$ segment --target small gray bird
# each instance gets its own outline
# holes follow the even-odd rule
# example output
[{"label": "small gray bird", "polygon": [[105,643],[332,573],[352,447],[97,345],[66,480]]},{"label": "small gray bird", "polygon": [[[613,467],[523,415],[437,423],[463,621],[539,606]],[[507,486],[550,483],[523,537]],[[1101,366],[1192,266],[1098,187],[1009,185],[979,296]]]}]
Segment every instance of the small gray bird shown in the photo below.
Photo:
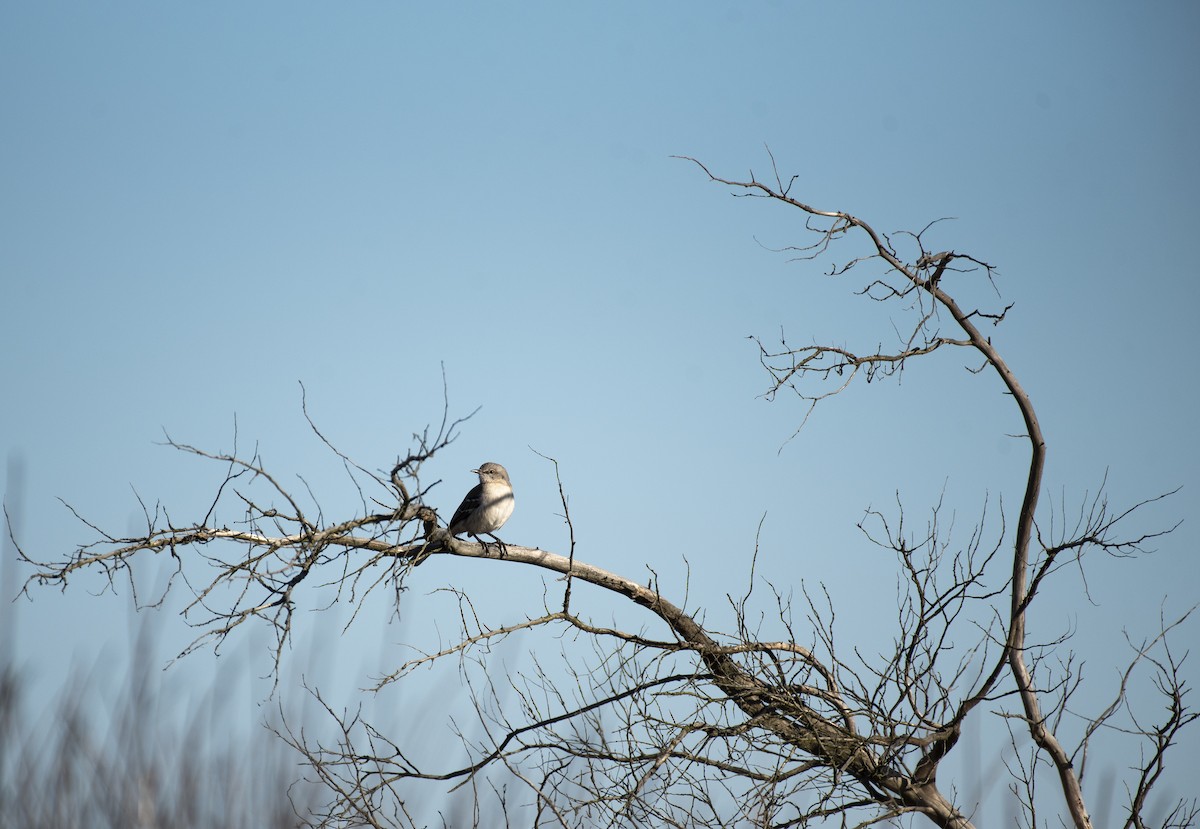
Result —
[{"label": "small gray bird", "polygon": [[514,510],[514,495],[507,471],[498,463],[488,462],[471,471],[479,475],[479,483],[469,491],[455,512],[448,526],[449,535],[456,536],[465,532],[487,547],[487,543],[480,540],[479,535],[487,535],[499,544],[501,555],[505,555],[505,545],[492,533],[504,525]]}]

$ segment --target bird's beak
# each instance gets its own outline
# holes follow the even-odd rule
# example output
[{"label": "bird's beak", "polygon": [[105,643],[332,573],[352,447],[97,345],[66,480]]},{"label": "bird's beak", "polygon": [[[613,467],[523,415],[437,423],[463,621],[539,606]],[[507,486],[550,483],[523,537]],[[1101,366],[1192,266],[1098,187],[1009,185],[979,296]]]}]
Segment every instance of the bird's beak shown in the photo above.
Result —
[{"label": "bird's beak", "polygon": [[478,469],[471,469],[470,472],[478,474],[481,471]]}]

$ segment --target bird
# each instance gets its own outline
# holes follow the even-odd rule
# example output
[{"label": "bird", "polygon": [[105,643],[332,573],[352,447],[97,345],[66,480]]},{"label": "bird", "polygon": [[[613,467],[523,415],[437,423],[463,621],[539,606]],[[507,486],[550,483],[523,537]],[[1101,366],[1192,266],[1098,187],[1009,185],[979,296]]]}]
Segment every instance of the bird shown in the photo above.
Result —
[{"label": "bird", "polygon": [[506,469],[498,463],[486,462],[471,471],[479,475],[479,483],[469,491],[455,512],[448,526],[448,532],[453,537],[465,532],[487,547],[487,543],[479,539],[479,535],[487,535],[499,544],[501,557],[505,556],[506,546],[493,533],[504,525],[513,512],[515,502],[513,489]]}]

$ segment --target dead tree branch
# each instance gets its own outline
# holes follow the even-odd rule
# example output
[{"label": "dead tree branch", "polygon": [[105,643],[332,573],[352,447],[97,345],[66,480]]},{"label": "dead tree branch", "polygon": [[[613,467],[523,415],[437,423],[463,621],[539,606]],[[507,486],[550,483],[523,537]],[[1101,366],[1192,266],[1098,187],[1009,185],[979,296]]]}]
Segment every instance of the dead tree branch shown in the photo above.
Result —
[{"label": "dead tree branch", "polygon": [[[20,554],[34,570],[26,585],[64,586],[83,573],[100,572],[110,588],[133,577],[134,563],[166,553],[191,596],[182,614],[198,633],[182,654],[222,642],[242,625],[259,619],[274,630],[276,673],[299,608],[346,603],[357,610],[383,585],[399,596],[430,555],[485,559],[561,578],[563,591],[545,589],[542,605],[493,626],[481,619],[465,590],[449,586],[438,592],[458,602],[460,630],[455,641],[430,646],[376,679],[372,691],[381,694],[428,668],[452,664],[470,699],[475,731],[455,724],[465,761],[417,759],[399,737],[367,721],[357,706],[338,710],[313,690],[321,709],[336,726],[332,739],[285,726],[279,732],[331,793],[328,808],[311,816],[317,826],[418,825],[405,805],[409,786],[436,781],[474,797],[471,821],[480,826],[479,797],[491,797],[506,811],[511,801],[495,772],[531,798],[537,825],[800,826],[829,820],[860,827],[914,813],[945,829],[968,829],[972,811],[939,783],[939,773],[960,742],[967,719],[993,705],[1010,726],[1015,751],[1004,758],[1029,825],[1039,824],[1041,767],[1052,769],[1060,809],[1075,829],[1092,827],[1081,786],[1090,738],[1123,722],[1146,749],[1130,788],[1128,828],[1138,829],[1170,748],[1198,717],[1187,706],[1183,660],[1166,640],[1178,621],[1138,647],[1111,706],[1089,719],[1080,745],[1067,748],[1061,726],[1082,677],[1072,655],[1061,657],[1063,640],[1031,641],[1026,621],[1048,579],[1092,551],[1132,557],[1162,533],[1126,529],[1139,507],[1112,511],[1101,493],[1085,504],[1072,528],[1038,520],[1047,444],[1031,399],[984,329],[1002,322],[1012,306],[972,307],[955,298],[964,279],[995,289],[995,269],[980,258],[932,246],[937,221],[914,233],[885,234],[848,212],[819,210],[792,195],[796,178],[784,183],[772,161],[773,182],[721,179],[693,160],[711,179],[740,195],[769,199],[801,212],[811,243],[785,249],[804,260],[830,255],[842,243],[860,245],[829,273],[842,275],[875,266],[858,293],[870,301],[897,304],[907,316],[892,346],[759,346],[771,396],[790,388],[812,407],[845,389],[857,377],[881,380],[934,353],[962,353],[1011,398],[1029,450],[1028,466],[1014,523],[985,499],[978,524],[963,534],[937,501],[924,525],[914,527],[897,495],[896,510],[868,509],[859,526],[865,538],[895,561],[898,590],[890,652],[871,656],[838,640],[834,599],[822,588],[781,589],[754,572],[744,596],[728,597],[733,629],[722,633],[704,612],[668,600],[655,577],[645,584],[579,559],[565,488],[552,458],[570,544],[566,554],[515,544],[496,549],[452,538],[428,503],[420,471],[453,439],[460,419],[413,436],[413,448],[386,471],[359,464],[340,452],[303,411],[316,437],[338,456],[361,505],[353,517],[328,521],[313,491],[292,493],[253,450],[210,453],[168,438],[170,447],[221,466],[225,473],[199,521],[176,523],[164,507],[143,505],[145,528],[128,538],[88,525],[101,539],[51,562]],[[489,649],[518,636],[560,642],[553,666],[545,653],[530,649],[531,667],[513,676],[486,671]],[[1129,709],[1127,689],[1136,672],[1152,668],[1168,714],[1154,725]],[[591,599],[618,596],[641,623],[593,619]],[[1169,825],[1190,825],[1198,808],[1183,801],[1169,816]],[[764,584],[773,619],[766,634],[755,590]]]}]

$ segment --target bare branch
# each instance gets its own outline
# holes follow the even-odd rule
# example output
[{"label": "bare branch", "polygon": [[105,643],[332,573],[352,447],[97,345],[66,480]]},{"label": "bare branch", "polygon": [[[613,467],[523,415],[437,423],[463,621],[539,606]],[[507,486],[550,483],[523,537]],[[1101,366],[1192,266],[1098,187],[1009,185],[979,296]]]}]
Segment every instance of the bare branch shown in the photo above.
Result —
[{"label": "bare branch", "polygon": [[[803,262],[847,251],[827,269],[831,276],[855,276],[861,301],[899,311],[889,334],[862,347],[829,343],[768,346],[756,337],[770,400],[790,389],[806,404],[802,418],[857,379],[900,378],[907,366],[939,354],[962,354],[964,368],[1003,391],[1030,451],[1017,511],[1005,516],[1005,498],[985,493],[977,520],[963,527],[941,496],[919,523],[897,493],[894,507],[866,509],[858,529],[896,572],[896,605],[891,610],[869,609],[891,635],[881,654],[843,639],[835,599],[823,584],[777,585],[760,568],[756,536],[747,588],[706,611],[692,606],[686,577],[673,589],[661,586],[653,554],[647,553],[645,584],[581,560],[559,463],[551,456],[567,534],[566,553],[508,543],[501,549],[452,538],[426,500],[423,466],[454,439],[464,418],[424,429],[389,468],[358,463],[339,450],[310,417],[303,385],[300,408],[314,436],[338,458],[360,505],[350,517],[328,518],[304,477],[292,492],[254,450],[230,452],[209,452],[166,438],[174,449],[219,465],[224,475],[198,521],[176,522],[162,505],[137,498],[146,524],[130,538],[104,531],[69,508],[100,540],[43,563],[19,553],[35,569],[25,585],[64,586],[84,573],[99,572],[108,590],[127,583],[138,603],[135,563],[165,553],[190,596],[182,615],[197,635],[180,656],[221,642],[251,620],[263,620],[274,633],[275,676],[299,610],[350,605],[348,627],[380,587],[399,598],[427,558],[487,559],[542,575],[542,604],[494,623],[465,589],[447,584],[432,591],[454,603],[455,638],[411,645],[410,658],[379,673],[370,692],[382,694],[409,687],[418,669],[456,669],[474,729],[450,720],[465,755],[423,757],[351,706],[340,711],[311,689],[334,733],[323,740],[286,725],[279,731],[332,796],[316,825],[418,826],[404,804],[412,786],[438,780],[471,806],[464,822],[488,826],[480,801],[497,804],[506,818],[515,791],[527,798],[534,825],[715,826],[869,825],[918,814],[937,827],[968,829],[974,810],[938,777],[960,744],[966,722],[993,705],[1010,730],[1011,750],[1000,753],[1024,824],[1047,824],[1046,810],[1076,829],[1092,826],[1081,784],[1095,735],[1119,733],[1144,748],[1130,779],[1127,829],[1141,829],[1171,748],[1199,717],[1188,706],[1184,659],[1167,642],[1189,613],[1137,645],[1108,707],[1082,720],[1073,708],[1083,683],[1083,662],[1065,647],[1072,631],[1038,640],[1027,634],[1028,620],[1056,574],[1077,572],[1086,594],[1085,555],[1135,558],[1166,532],[1132,529],[1136,512],[1165,496],[1110,509],[1104,487],[1082,501],[1074,524],[1040,508],[1047,447],[1033,402],[988,335],[1014,306],[1000,303],[995,269],[981,259],[934,244],[948,219],[936,219],[915,232],[882,232],[848,212],[817,209],[795,195],[798,176],[782,176],[771,151],[767,181],[720,179],[694,158],[689,160],[736,196],[768,199],[801,212],[807,239],[778,249]],[[1155,721],[1130,705],[1130,686],[1148,671],[1167,711]],[[493,650],[521,636],[522,670],[494,670]],[[1200,813],[1193,799],[1167,812],[1167,825],[1190,825]],[[615,597],[622,613],[588,611],[600,596]],[[1073,726],[1084,733],[1075,750],[1065,748]],[[525,647],[525,636],[559,649]],[[982,294],[983,307],[958,299]]]}]

